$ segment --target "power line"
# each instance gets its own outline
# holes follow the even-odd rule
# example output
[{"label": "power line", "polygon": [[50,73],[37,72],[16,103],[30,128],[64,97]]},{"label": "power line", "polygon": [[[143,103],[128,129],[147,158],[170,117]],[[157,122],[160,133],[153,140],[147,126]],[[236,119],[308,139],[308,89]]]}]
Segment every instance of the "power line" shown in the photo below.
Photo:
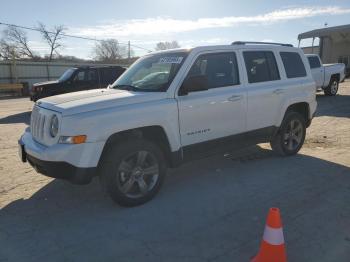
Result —
[{"label": "power line", "polygon": [[[94,41],[98,42],[102,42],[106,40],[86,37],[73,35],[61,33],[60,35],[66,37],[74,38],[78,39]],[[23,26],[12,24],[0,22],[0,25],[9,26],[24,29],[34,31],[41,32],[41,30],[37,28]],[[123,45],[130,46],[152,52],[152,50],[136,45],[133,44],[120,42],[118,41],[119,44]],[[46,30],[47,33],[51,34],[55,34],[54,32],[48,31]]]}]

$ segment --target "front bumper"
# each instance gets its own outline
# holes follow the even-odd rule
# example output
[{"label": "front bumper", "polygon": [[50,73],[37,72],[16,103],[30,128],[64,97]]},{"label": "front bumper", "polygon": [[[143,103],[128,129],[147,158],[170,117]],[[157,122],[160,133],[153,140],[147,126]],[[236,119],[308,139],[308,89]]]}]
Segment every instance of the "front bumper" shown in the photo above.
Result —
[{"label": "front bumper", "polygon": [[44,161],[31,156],[27,154],[26,158],[29,163],[37,172],[50,177],[55,178],[64,179],[69,181],[75,184],[86,184],[90,183],[92,179],[96,174],[98,168],[79,168],[65,162],[60,162]]},{"label": "front bumper", "polygon": [[[100,146],[98,143],[91,143],[84,146],[74,145],[57,145],[49,147],[46,147],[34,141],[30,133],[29,132],[25,132],[18,142],[19,144],[19,151],[22,162],[28,162],[37,172],[50,177],[68,180],[77,184],[88,184],[94,176],[97,175],[97,163],[92,163],[94,166],[83,165],[82,167],[83,162],[78,160],[87,155],[87,153],[98,154]],[[94,162],[95,155],[89,158]],[[93,152],[93,148],[98,151]],[[77,165],[71,162],[77,162]]]}]

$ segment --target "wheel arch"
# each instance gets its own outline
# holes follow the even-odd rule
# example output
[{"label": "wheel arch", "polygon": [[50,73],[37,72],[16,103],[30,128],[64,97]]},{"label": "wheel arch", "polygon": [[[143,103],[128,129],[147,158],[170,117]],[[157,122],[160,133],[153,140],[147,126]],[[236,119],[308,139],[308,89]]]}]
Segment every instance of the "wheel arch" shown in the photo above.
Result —
[{"label": "wheel arch", "polygon": [[330,82],[332,79],[337,79],[339,83],[340,79],[340,73],[335,73],[337,74],[332,74],[330,78]]},{"label": "wheel arch", "polygon": [[309,103],[305,102],[297,102],[288,106],[286,110],[285,109],[284,117],[287,113],[292,112],[296,112],[300,114],[304,117],[306,125],[306,127],[309,127],[311,123],[310,110],[310,108]]},{"label": "wheel arch", "polygon": [[169,138],[165,130],[162,126],[156,125],[147,126],[125,130],[111,134],[106,141],[99,160],[99,166],[101,163],[104,155],[108,153],[110,148],[126,140],[136,138],[140,139],[144,139],[152,142],[157,145],[161,149],[164,154],[168,166],[173,167],[178,166],[181,161],[180,159],[182,155],[180,151],[172,152]]}]

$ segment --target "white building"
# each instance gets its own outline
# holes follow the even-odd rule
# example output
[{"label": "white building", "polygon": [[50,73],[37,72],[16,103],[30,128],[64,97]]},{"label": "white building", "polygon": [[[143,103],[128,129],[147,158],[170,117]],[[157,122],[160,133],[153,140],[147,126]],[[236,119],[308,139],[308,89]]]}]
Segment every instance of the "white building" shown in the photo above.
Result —
[{"label": "white building", "polygon": [[[350,70],[350,24],[346,25],[331,27],[327,27],[306,32],[302,33],[298,35],[299,47],[302,39],[312,39],[312,45],[302,48],[305,53],[311,53],[318,54],[321,58],[324,63],[344,63],[347,68],[348,74]],[[319,45],[314,46],[315,39],[319,38]]]}]

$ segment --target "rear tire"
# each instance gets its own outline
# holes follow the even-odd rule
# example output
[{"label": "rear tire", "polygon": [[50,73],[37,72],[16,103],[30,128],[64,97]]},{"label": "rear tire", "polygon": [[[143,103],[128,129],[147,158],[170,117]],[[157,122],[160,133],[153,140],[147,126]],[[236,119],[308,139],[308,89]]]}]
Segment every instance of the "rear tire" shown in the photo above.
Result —
[{"label": "rear tire", "polygon": [[270,142],[272,149],[278,154],[282,156],[286,156],[295,155],[301,148],[304,142],[306,133],[306,121],[302,115],[296,112],[287,112],[282,122],[282,124],[277,133]]},{"label": "rear tire", "polygon": [[163,152],[154,144],[146,140],[140,139],[133,139],[115,145],[111,145],[105,154],[102,161],[100,177],[102,185],[112,199],[120,205],[129,207],[143,204],[149,201],[158,193],[166,175],[166,166]]},{"label": "rear tire", "polygon": [[329,84],[324,90],[324,94],[328,96],[335,96],[337,94],[339,86],[339,81],[336,77],[332,77]]}]

